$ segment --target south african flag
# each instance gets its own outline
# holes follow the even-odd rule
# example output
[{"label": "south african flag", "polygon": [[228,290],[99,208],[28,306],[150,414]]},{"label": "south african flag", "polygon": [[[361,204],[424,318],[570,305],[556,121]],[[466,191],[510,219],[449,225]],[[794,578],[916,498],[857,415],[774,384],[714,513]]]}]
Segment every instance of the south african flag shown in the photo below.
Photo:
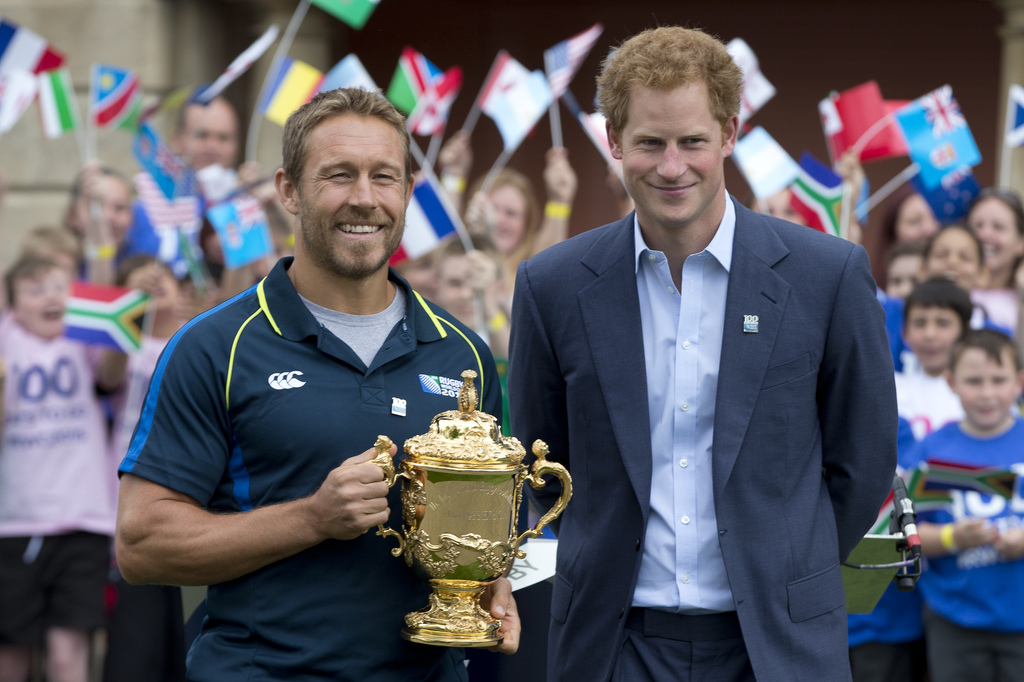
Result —
[{"label": "south african flag", "polygon": [[87,343],[105,345],[124,352],[132,352],[141,349],[142,331],[141,323],[150,297],[139,290],[78,282],[74,282],[64,318],[66,336]]}]

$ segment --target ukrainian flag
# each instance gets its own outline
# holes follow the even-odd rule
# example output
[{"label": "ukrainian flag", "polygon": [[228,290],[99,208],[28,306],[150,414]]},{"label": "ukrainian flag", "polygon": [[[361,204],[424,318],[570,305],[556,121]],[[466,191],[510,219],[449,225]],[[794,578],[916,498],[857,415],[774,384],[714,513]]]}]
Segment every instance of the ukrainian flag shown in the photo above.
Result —
[{"label": "ukrainian flag", "polygon": [[324,77],[324,73],[301,61],[285,57],[281,62],[260,107],[266,118],[279,125],[283,126],[290,114],[309,101],[317,91]]}]

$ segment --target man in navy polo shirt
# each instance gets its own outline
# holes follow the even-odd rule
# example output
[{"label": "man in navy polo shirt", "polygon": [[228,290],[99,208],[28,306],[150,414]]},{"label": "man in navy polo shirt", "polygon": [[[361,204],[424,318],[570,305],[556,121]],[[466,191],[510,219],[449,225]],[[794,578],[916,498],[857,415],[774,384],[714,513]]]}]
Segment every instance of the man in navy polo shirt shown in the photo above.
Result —
[{"label": "man in navy polo shirt", "polygon": [[[444,388],[467,368],[480,373],[481,409],[500,415],[500,390],[492,356],[477,336],[445,312],[427,303],[386,265],[401,240],[405,211],[413,188],[405,120],[383,97],[360,90],[336,90],[318,96],[290,117],[284,131],[284,163],[275,180],[284,207],[298,217],[294,259],[283,259],[262,283],[191,321],[170,341],[156,369],[133,442],[123,463],[116,543],[120,570],[131,583],[208,584],[208,616],[187,660],[189,680],[466,680],[461,650],[412,644],[400,638],[404,614],[426,605],[429,590],[404,563],[390,555],[391,544],[369,532],[399,508],[396,491],[388,492],[371,446],[379,433],[399,442],[427,430],[431,417],[457,404]],[[491,612],[504,620],[502,652],[516,651],[520,627],[507,580],[491,587]]]}]

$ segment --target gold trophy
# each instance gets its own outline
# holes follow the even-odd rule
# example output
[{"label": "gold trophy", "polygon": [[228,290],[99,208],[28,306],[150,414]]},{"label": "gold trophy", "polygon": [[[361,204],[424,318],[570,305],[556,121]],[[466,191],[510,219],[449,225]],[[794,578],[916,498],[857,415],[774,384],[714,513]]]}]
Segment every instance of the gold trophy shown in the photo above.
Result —
[{"label": "gold trophy", "polygon": [[[484,588],[505,573],[515,558],[526,557],[519,547],[525,539],[539,536],[545,526],[563,512],[572,494],[571,478],[563,465],[545,460],[549,448],[538,439],[531,448],[537,458],[530,471],[522,462],[526,451],[517,439],[501,437],[493,416],[476,409],[478,395],[473,382],[477,372],[466,369],[458,398],[458,409],[441,413],[433,419],[428,433],[408,439],[403,447],[407,455],[396,472],[389,452],[392,441],[381,435],[375,444],[378,456],[372,461],[383,469],[389,488],[399,478],[404,478],[401,494],[403,528],[401,533],[380,524],[377,535],[395,537],[400,545],[391,552],[424,573],[432,588],[428,607],[406,615],[402,636],[407,640],[432,645],[466,647],[488,647],[500,644],[500,621],[481,608],[479,600]],[[544,474],[555,474],[562,482],[562,493],[555,506],[540,518],[535,527],[517,536],[516,527],[525,482],[542,488]]]}]

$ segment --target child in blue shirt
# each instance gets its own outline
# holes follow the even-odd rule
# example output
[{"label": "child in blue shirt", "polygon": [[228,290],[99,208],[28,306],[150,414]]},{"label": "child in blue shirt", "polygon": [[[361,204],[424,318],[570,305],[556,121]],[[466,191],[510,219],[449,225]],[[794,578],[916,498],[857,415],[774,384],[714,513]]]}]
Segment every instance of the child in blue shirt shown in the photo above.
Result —
[{"label": "child in blue shirt", "polygon": [[[918,585],[926,604],[925,620],[930,675],[933,682],[974,679],[1024,680],[1024,555],[1024,503],[1018,489],[1011,500],[974,492],[952,491],[952,503],[945,509],[921,515],[920,534],[928,566]],[[953,347],[948,381],[964,407],[965,419],[932,433],[919,444],[912,457],[915,463],[935,459],[980,466],[1024,468],[1024,421],[1015,417],[1010,410],[1024,388],[1024,371],[1013,343],[1008,336],[989,329],[968,331]]]}]

